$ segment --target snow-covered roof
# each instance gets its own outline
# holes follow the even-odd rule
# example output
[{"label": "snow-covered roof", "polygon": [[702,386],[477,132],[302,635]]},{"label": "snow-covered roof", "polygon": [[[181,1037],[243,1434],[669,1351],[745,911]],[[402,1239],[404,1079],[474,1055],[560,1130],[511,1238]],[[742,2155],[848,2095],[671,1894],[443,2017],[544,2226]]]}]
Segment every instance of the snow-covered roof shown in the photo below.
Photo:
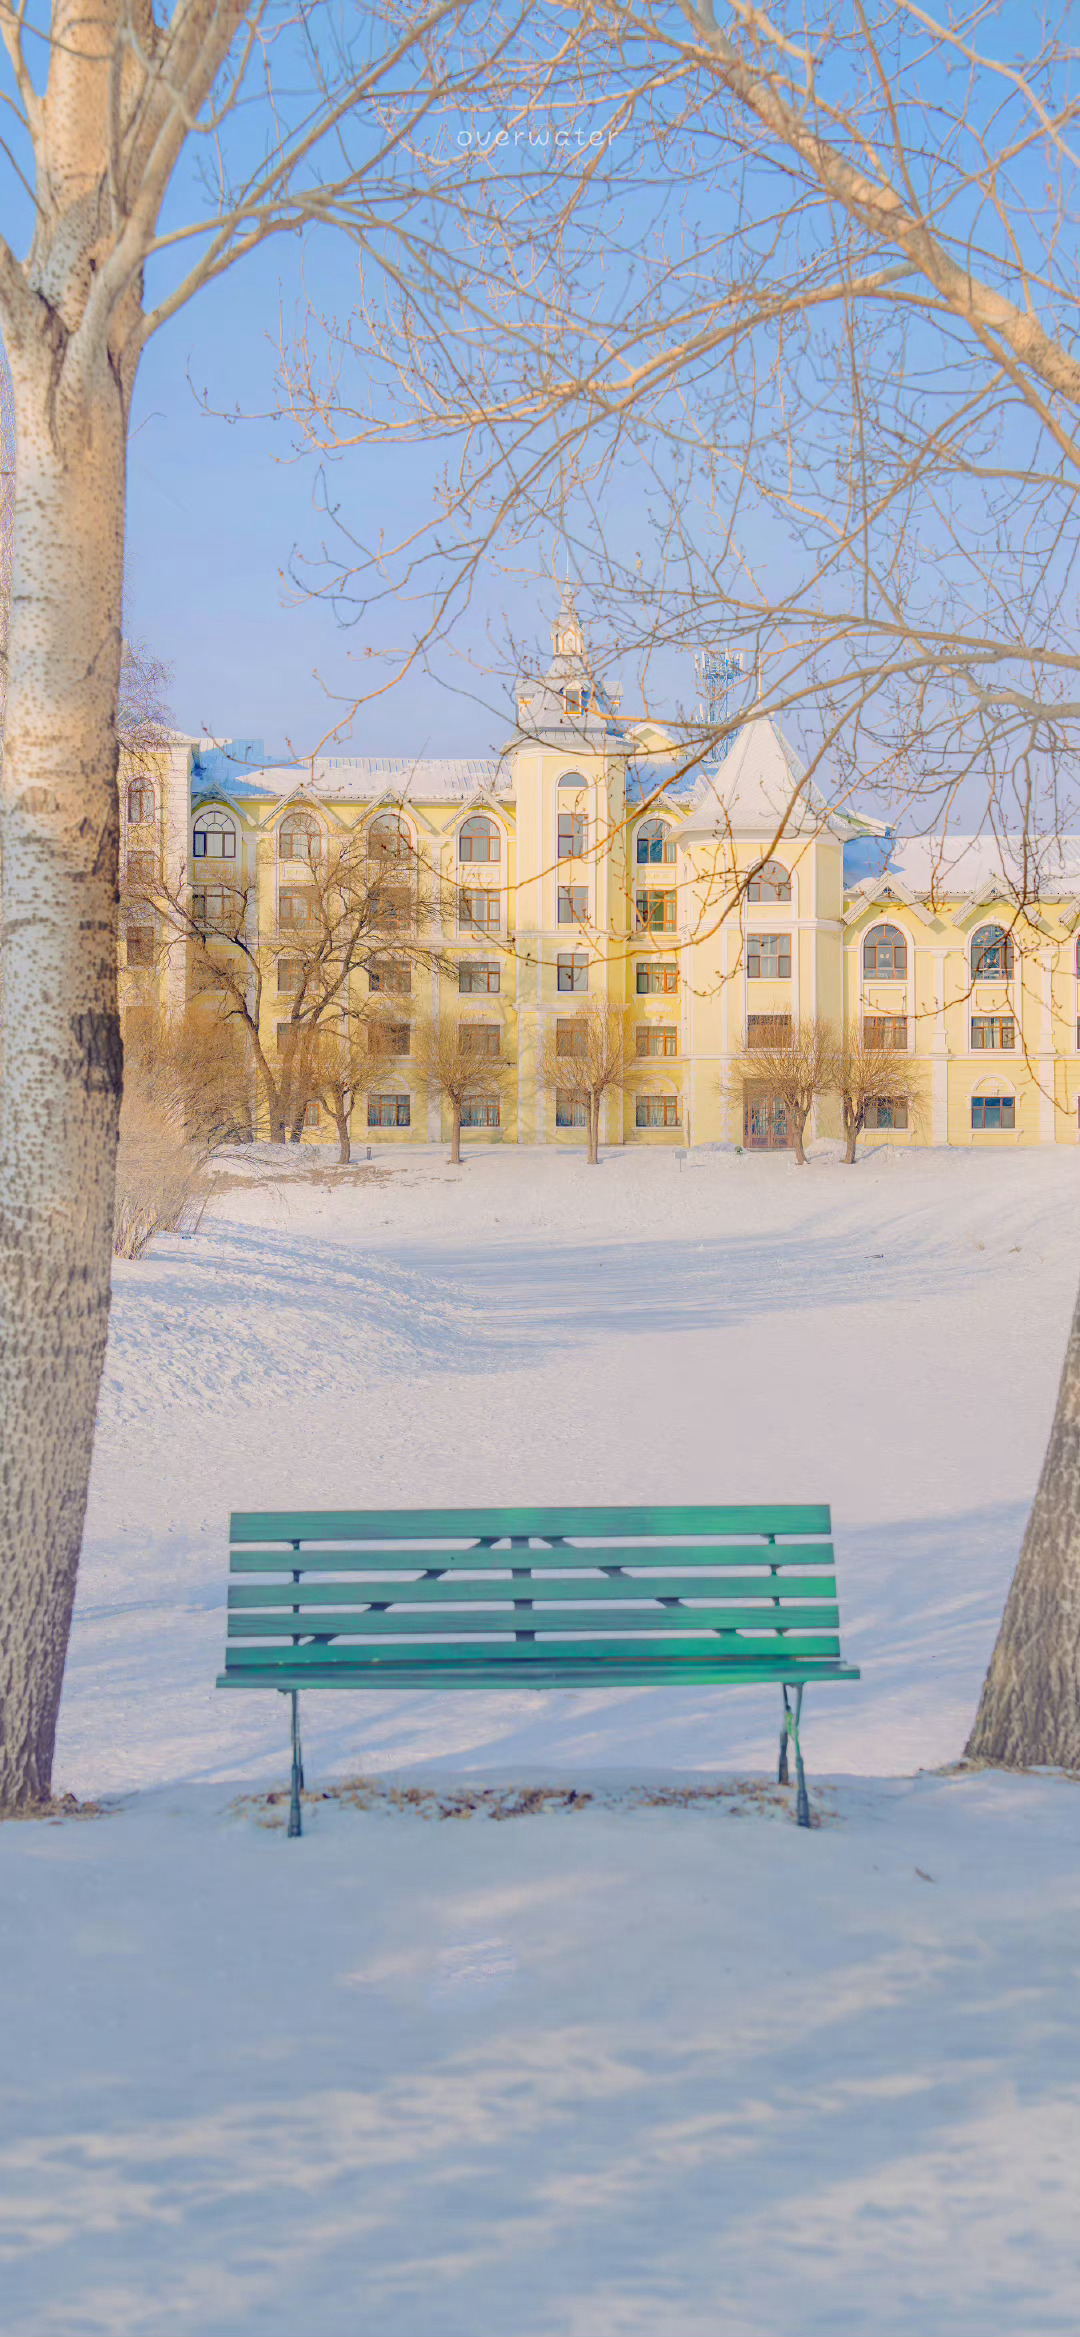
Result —
[{"label": "snow-covered roof", "polygon": [[307,792],[328,800],[367,802],[390,796],[419,803],[462,800],[484,791],[505,800],[513,796],[513,777],[509,765],[495,758],[421,758],[407,757],[323,757],[306,764],[265,766],[218,776],[218,791],[229,795],[283,798]]},{"label": "snow-covered roof", "polygon": [[917,899],[956,899],[974,906],[996,896],[1025,902],[1072,895],[1080,891],[1080,835],[1071,834],[1024,837],[1018,834],[998,838],[987,834],[897,838],[891,850],[883,884],[894,874]]},{"label": "snow-covered roof", "polygon": [[758,716],[743,724],[726,759],[706,772],[697,808],[680,831],[684,840],[696,836],[732,836],[770,839],[781,832],[791,835],[820,833],[824,829],[845,840],[854,834],[883,834],[885,825],[828,803],[773,718]]}]

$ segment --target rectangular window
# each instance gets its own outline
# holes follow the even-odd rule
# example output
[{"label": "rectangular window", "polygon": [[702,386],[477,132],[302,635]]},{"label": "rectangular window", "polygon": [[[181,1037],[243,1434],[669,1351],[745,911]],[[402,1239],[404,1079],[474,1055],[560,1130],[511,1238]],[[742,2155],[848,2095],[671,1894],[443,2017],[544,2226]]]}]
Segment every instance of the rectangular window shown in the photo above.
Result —
[{"label": "rectangular window", "polygon": [[389,1058],[410,1056],[411,1050],[411,1026],[407,1023],[378,1023],[371,1026],[371,1039],[372,1051],[376,1056]]},{"label": "rectangular window", "polygon": [[556,1089],[556,1111],[555,1115],[557,1128],[586,1128],[588,1124],[587,1107],[585,1100],[565,1090]]},{"label": "rectangular window", "polygon": [[680,1123],[679,1098],[674,1096],[639,1096],[636,1100],[636,1126],[640,1128],[661,1127],[665,1128],[678,1127]]},{"label": "rectangular window", "polygon": [[786,980],[791,978],[791,944],[789,935],[747,935],[746,947],[747,957],[747,977],[753,979],[777,979]]},{"label": "rectangular window", "polygon": [[461,1023],[460,1028],[460,1037],[463,1052],[472,1057],[488,1060],[500,1059],[501,1047],[501,1030],[499,1024]]},{"label": "rectangular window", "polygon": [[299,887],[282,887],[279,894],[279,925],[284,928],[301,929],[315,923],[315,907],[314,896],[309,888]]},{"label": "rectangular window", "polygon": [[305,1127],[317,1127],[320,1123],[320,1109],[317,1102],[310,1102],[305,1106],[304,1121]]},{"label": "rectangular window", "polygon": [[774,1048],[787,1046],[791,1037],[791,1016],[784,1014],[776,1015],[750,1014],[747,1018],[747,1048]]},{"label": "rectangular window", "polygon": [[865,1046],[870,1049],[898,1051],[908,1051],[908,1020],[906,1016],[880,1015],[864,1017],[863,1036]]},{"label": "rectangular window", "polygon": [[201,931],[224,932],[232,931],[242,915],[242,904],[230,887],[207,887],[193,891],[192,908],[193,921]]},{"label": "rectangular window", "polygon": [[194,994],[199,995],[222,990],[223,978],[219,966],[206,958],[200,952],[194,959],[191,969],[190,988]]},{"label": "rectangular window", "polygon": [[586,849],[586,816],[578,811],[560,811],[558,815],[558,859],[584,855]]},{"label": "rectangular window", "polygon": [[636,896],[636,918],[638,929],[667,933],[676,931],[676,895],[674,890],[639,892]]},{"label": "rectangular window", "polygon": [[468,1101],[462,1106],[461,1128],[498,1128],[500,1124],[500,1109],[498,1099]]},{"label": "rectangular window", "polygon": [[1011,1130],[1015,1128],[1015,1099],[1011,1097],[988,1097],[976,1096],[971,1099],[971,1130],[994,1129]]},{"label": "rectangular window", "polygon": [[459,985],[459,994],[498,994],[500,990],[500,967],[498,962],[462,962],[458,967]]},{"label": "rectangular window", "polygon": [[390,994],[410,994],[412,989],[411,966],[405,962],[383,959],[371,959],[367,966],[369,993]]},{"label": "rectangular window", "polygon": [[638,962],[636,966],[636,992],[638,996],[659,994],[672,995],[677,992],[678,980],[677,966],[673,963],[649,962]]},{"label": "rectangular window", "polygon": [[587,992],[589,985],[589,959],[584,953],[560,954],[557,961],[557,989],[559,993],[578,992]]},{"label": "rectangular window", "polygon": [[281,958],[277,963],[277,992],[279,996],[295,995],[300,988],[303,977],[303,966],[301,960]]},{"label": "rectangular window", "polygon": [[412,901],[409,891],[399,886],[381,885],[369,894],[367,908],[372,926],[391,931],[403,931],[411,921]]},{"label": "rectangular window", "polygon": [[869,1100],[865,1109],[864,1123],[867,1130],[880,1129],[906,1130],[908,1126],[908,1105],[905,1099],[878,1098]]},{"label": "rectangular window", "polygon": [[368,1097],[367,1123],[369,1128],[408,1128],[410,1124],[410,1098],[408,1094],[371,1093]]},{"label": "rectangular window", "polygon": [[151,967],[155,961],[155,944],[154,929],[150,923],[141,919],[130,919],[126,929],[126,963],[128,968]]},{"label": "rectangular window", "polygon": [[152,884],[156,875],[156,862],[154,853],[140,852],[132,852],[128,854],[127,873],[130,882],[137,884]]},{"label": "rectangular window", "polygon": [[588,891],[586,887],[574,887],[560,885],[558,889],[558,923],[583,923],[588,921]]},{"label": "rectangular window", "polygon": [[302,1022],[290,1020],[276,1023],[276,1043],[279,1052],[283,1053],[290,1047],[294,1048],[301,1037],[305,1027]]},{"label": "rectangular window", "polygon": [[676,1056],[678,1052],[678,1032],[674,1026],[640,1025],[636,1031],[636,1052],[639,1057]]},{"label": "rectangular window", "polygon": [[481,932],[498,933],[501,929],[501,894],[497,891],[480,891],[469,888],[461,890],[459,916],[462,924]]},{"label": "rectangular window", "polygon": [[584,1052],[585,1032],[580,1022],[572,1019],[558,1019],[556,1023],[556,1055],[571,1058],[578,1057]]},{"label": "rectangular window", "polygon": [[971,1045],[973,1050],[994,1049],[1009,1051],[1016,1050],[1015,1019],[1010,1016],[973,1016],[971,1023]]}]

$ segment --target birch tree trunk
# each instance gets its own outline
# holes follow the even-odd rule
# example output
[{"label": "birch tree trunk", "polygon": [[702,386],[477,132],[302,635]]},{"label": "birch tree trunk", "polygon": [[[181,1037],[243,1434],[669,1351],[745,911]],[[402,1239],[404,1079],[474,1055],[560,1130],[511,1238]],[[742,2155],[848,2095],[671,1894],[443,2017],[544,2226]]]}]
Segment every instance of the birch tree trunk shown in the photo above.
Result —
[{"label": "birch tree trunk", "polygon": [[964,1758],[1008,1767],[1055,1766],[1080,1772],[1080,1302],[1078,1298],[1069,1335],[1053,1424],[1037,1492]]},{"label": "birch tree trunk", "polygon": [[0,923],[0,988],[4,1013],[0,1122],[0,1569],[0,1807],[32,1804],[47,1796],[84,1513],[109,1306],[115,1156],[122,1074],[116,975],[118,819],[116,714],[121,645],[127,408],[130,392],[104,345],[66,382],[63,335],[54,306],[42,299],[11,347],[18,452],[6,722],[0,793],[3,914]]}]

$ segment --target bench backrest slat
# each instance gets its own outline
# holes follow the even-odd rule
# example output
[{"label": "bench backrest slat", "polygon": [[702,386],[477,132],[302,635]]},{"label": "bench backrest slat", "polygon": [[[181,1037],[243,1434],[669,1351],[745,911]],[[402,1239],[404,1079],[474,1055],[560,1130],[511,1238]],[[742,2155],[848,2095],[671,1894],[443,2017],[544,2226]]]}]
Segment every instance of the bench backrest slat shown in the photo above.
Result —
[{"label": "bench backrest slat", "polygon": [[826,1535],[831,1531],[830,1509],[826,1504],[721,1506],[705,1505],[608,1508],[589,1506],[550,1508],[380,1510],[353,1512],[235,1512],[230,1521],[230,1543],[349,1542],[383,1543],[557,1536],[614,1538],[730,1535],[735,1534]]}]

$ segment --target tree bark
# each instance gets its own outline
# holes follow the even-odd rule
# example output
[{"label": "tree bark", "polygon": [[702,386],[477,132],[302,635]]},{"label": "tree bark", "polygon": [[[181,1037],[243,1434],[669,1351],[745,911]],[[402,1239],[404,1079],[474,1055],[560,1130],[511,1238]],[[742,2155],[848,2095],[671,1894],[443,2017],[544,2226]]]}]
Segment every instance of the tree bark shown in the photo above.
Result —
[{"label": "tree bark", "polygon": [[14,563],[5,739],[0,788],[0,990],[4,1011],[4,1059],[0,1098],[0,1564],[5,1588],[0,1624],[0,1806],[27,1806],[47,1798],[106,1341],[112,1250],[115,1157],[122,1076],[116,973],[118,827],[116,711],[121,649],[127,403],[130,388],[104,348],[94,362],[84,355],[74,390],[63,378],[63,327],[43,298],[10,343],[17,435]]},{"label": "tree bark", "polygon": [[845,1165],[855,1165],[859,1129],[859,1119],[846,1096],[843,1100],[843,1117],[845,1133],[845,1149],[843,1158]]},{"label": "tree bark", "polygon": [[461,1105],[455,1101],[452,1105],[452,1135],[450,1161],[450,1165],[459,1165],[461,1158],[460,1142],[461,1132]]},{"label": "tree bark", "polygon": [[598,1140],[599,1098],[590,1094],[588,1108],[588,1135],[587,1158],[589,1165],[598,1165]]},{"label": "tree bark", "polygon": [[335,1118],[339,1143],[339,1165],[348,1165],[351,1160],[351,1139],[348,1113],[343,1110],[335,1113]]},{"label": "tree bark", "polygon": [[803,1142],[807,1113],[793,1107],[792,1112],[792,1124],[793,1146],[797,1165],[808,1165]]},{"label": "tree bark", "polygon": [[1051,1766],[1080,1772],[1080,1298],[1071,1325],[1052,1428],[1038,1488],[964,1758],[1008,1767]]}]

